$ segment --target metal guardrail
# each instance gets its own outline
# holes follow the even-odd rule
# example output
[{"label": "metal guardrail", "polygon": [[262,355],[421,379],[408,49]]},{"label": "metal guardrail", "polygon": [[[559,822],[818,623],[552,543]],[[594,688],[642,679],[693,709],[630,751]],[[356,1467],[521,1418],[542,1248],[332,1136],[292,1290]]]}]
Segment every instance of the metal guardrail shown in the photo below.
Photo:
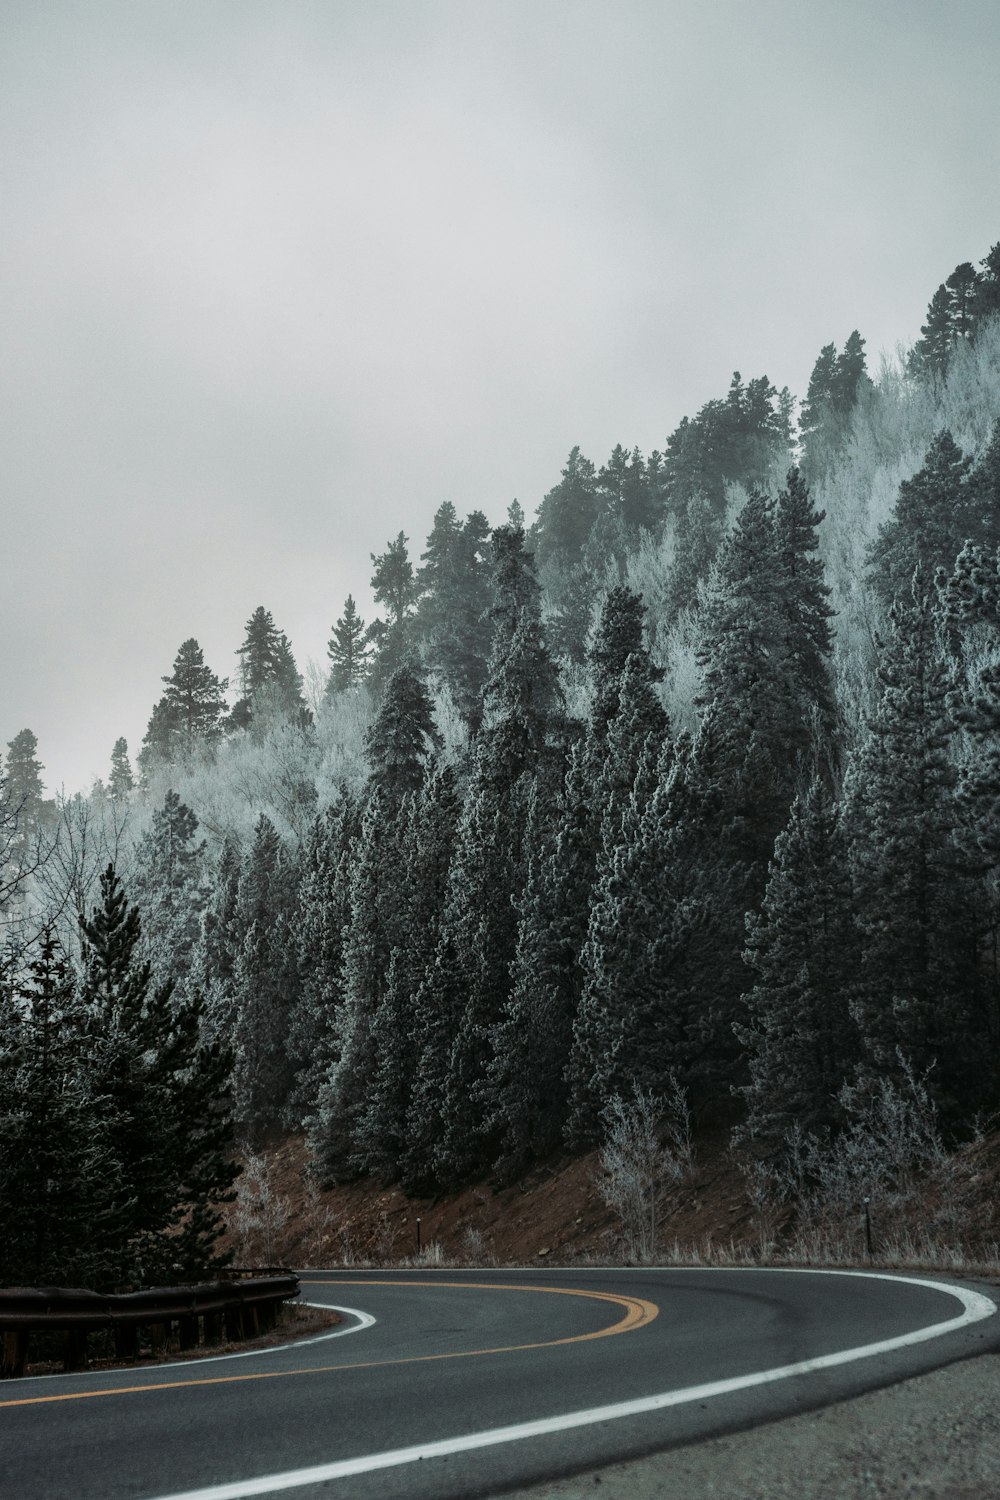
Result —
[{"label": "metal guardrail", "polygon": [[71,1371],[87,1368],[87,1333],[113,1331],[117,1359],[137,1358],[139,1328],[149,1327],[151,1348],[155,1352],[165,1347],[171,1328],[176,1325],[180,1350],[194,1350],[200,1342],[242,1341],[274,1328],[284,1304],[299,1295],[299,1279],[294,1273],[280,1269],[263,1276],[240,1270],[238,1279],[178,1287],[154,1288],[128,1294],[104,1295],[78,1288],[0,1289],[0,1376],[17,1377],[25,1373],[30,1335],[42,1332],[62,1332],[64,1370]]}]

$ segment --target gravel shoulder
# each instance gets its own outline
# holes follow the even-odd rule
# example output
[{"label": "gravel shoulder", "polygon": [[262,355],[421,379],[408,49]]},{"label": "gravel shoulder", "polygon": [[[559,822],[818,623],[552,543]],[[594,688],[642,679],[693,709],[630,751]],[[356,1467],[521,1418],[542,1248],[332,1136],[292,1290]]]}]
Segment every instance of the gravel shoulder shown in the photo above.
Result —
[{"label": "gravel shoulder", "polygon": [[989,1353],[822,1410],[568,1479],[509,1492],[509,1500],[683,1500],[993,1500],[1000,1495],[1000,1355]]}]

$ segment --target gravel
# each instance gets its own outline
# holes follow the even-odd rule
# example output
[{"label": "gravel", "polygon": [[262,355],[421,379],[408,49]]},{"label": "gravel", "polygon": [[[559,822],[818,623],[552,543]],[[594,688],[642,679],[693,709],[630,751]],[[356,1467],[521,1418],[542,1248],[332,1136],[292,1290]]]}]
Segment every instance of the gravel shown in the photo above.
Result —
[{"label": "gravel", "polygon": [[577,1477],[511,1492],[510,1500],[703,1500],[996,1500],[1000,1495],[1000,1355],[983,1355],[822,1410]]}]

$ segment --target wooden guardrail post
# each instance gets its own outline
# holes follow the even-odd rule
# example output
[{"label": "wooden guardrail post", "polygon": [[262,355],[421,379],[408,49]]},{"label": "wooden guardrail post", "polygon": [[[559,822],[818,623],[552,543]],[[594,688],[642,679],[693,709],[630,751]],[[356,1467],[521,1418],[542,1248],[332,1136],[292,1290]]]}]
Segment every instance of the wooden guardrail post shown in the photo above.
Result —
[{"label": "wooden guardrail post", "polygon": [[64,1333],[64,1371],[69,1372],[76,1372],[86,1370],[88,1362],[87,1355],[87,1329],[73,1324]]},{"label": "wooden guardrail post", "polygon": [[17,1378],[23,1376],[27,1359],[29,1332],[26,1328],[6,1332],[3,1339],[2,1356],[0,1363],[0,1377]]}]

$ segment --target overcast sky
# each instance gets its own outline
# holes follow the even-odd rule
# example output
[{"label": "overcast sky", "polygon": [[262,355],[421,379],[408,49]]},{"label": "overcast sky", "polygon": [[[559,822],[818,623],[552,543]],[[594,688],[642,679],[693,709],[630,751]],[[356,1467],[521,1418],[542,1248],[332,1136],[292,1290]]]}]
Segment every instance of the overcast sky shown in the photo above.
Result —
[{"label": "overcast sky", "polygon": [[134,756],[180,642],[195,635],[215,672],[232,676],[247,617],[263,603],[290,637],[299,665],[323,660],[331,626],[350,591],[368,611],[369,556],[403,527],[417,556],[441,501],[500,520],[516,495],[530,515],[576,444],[599,464],[617,443],[660,448],[680,417],[725,391],[734,368],[803,393],[819,348],[860,328],[873,358],[917,336],[929,296],[960,260],[979,260],[1000,237],[1000,4],[992,0],[201,0],[0,0],[0,488],[5,581],[0,658],[0,743],[27,726],[37,733],[47,788],[78,791],[106,772],[114,739],[125,734]]}]

